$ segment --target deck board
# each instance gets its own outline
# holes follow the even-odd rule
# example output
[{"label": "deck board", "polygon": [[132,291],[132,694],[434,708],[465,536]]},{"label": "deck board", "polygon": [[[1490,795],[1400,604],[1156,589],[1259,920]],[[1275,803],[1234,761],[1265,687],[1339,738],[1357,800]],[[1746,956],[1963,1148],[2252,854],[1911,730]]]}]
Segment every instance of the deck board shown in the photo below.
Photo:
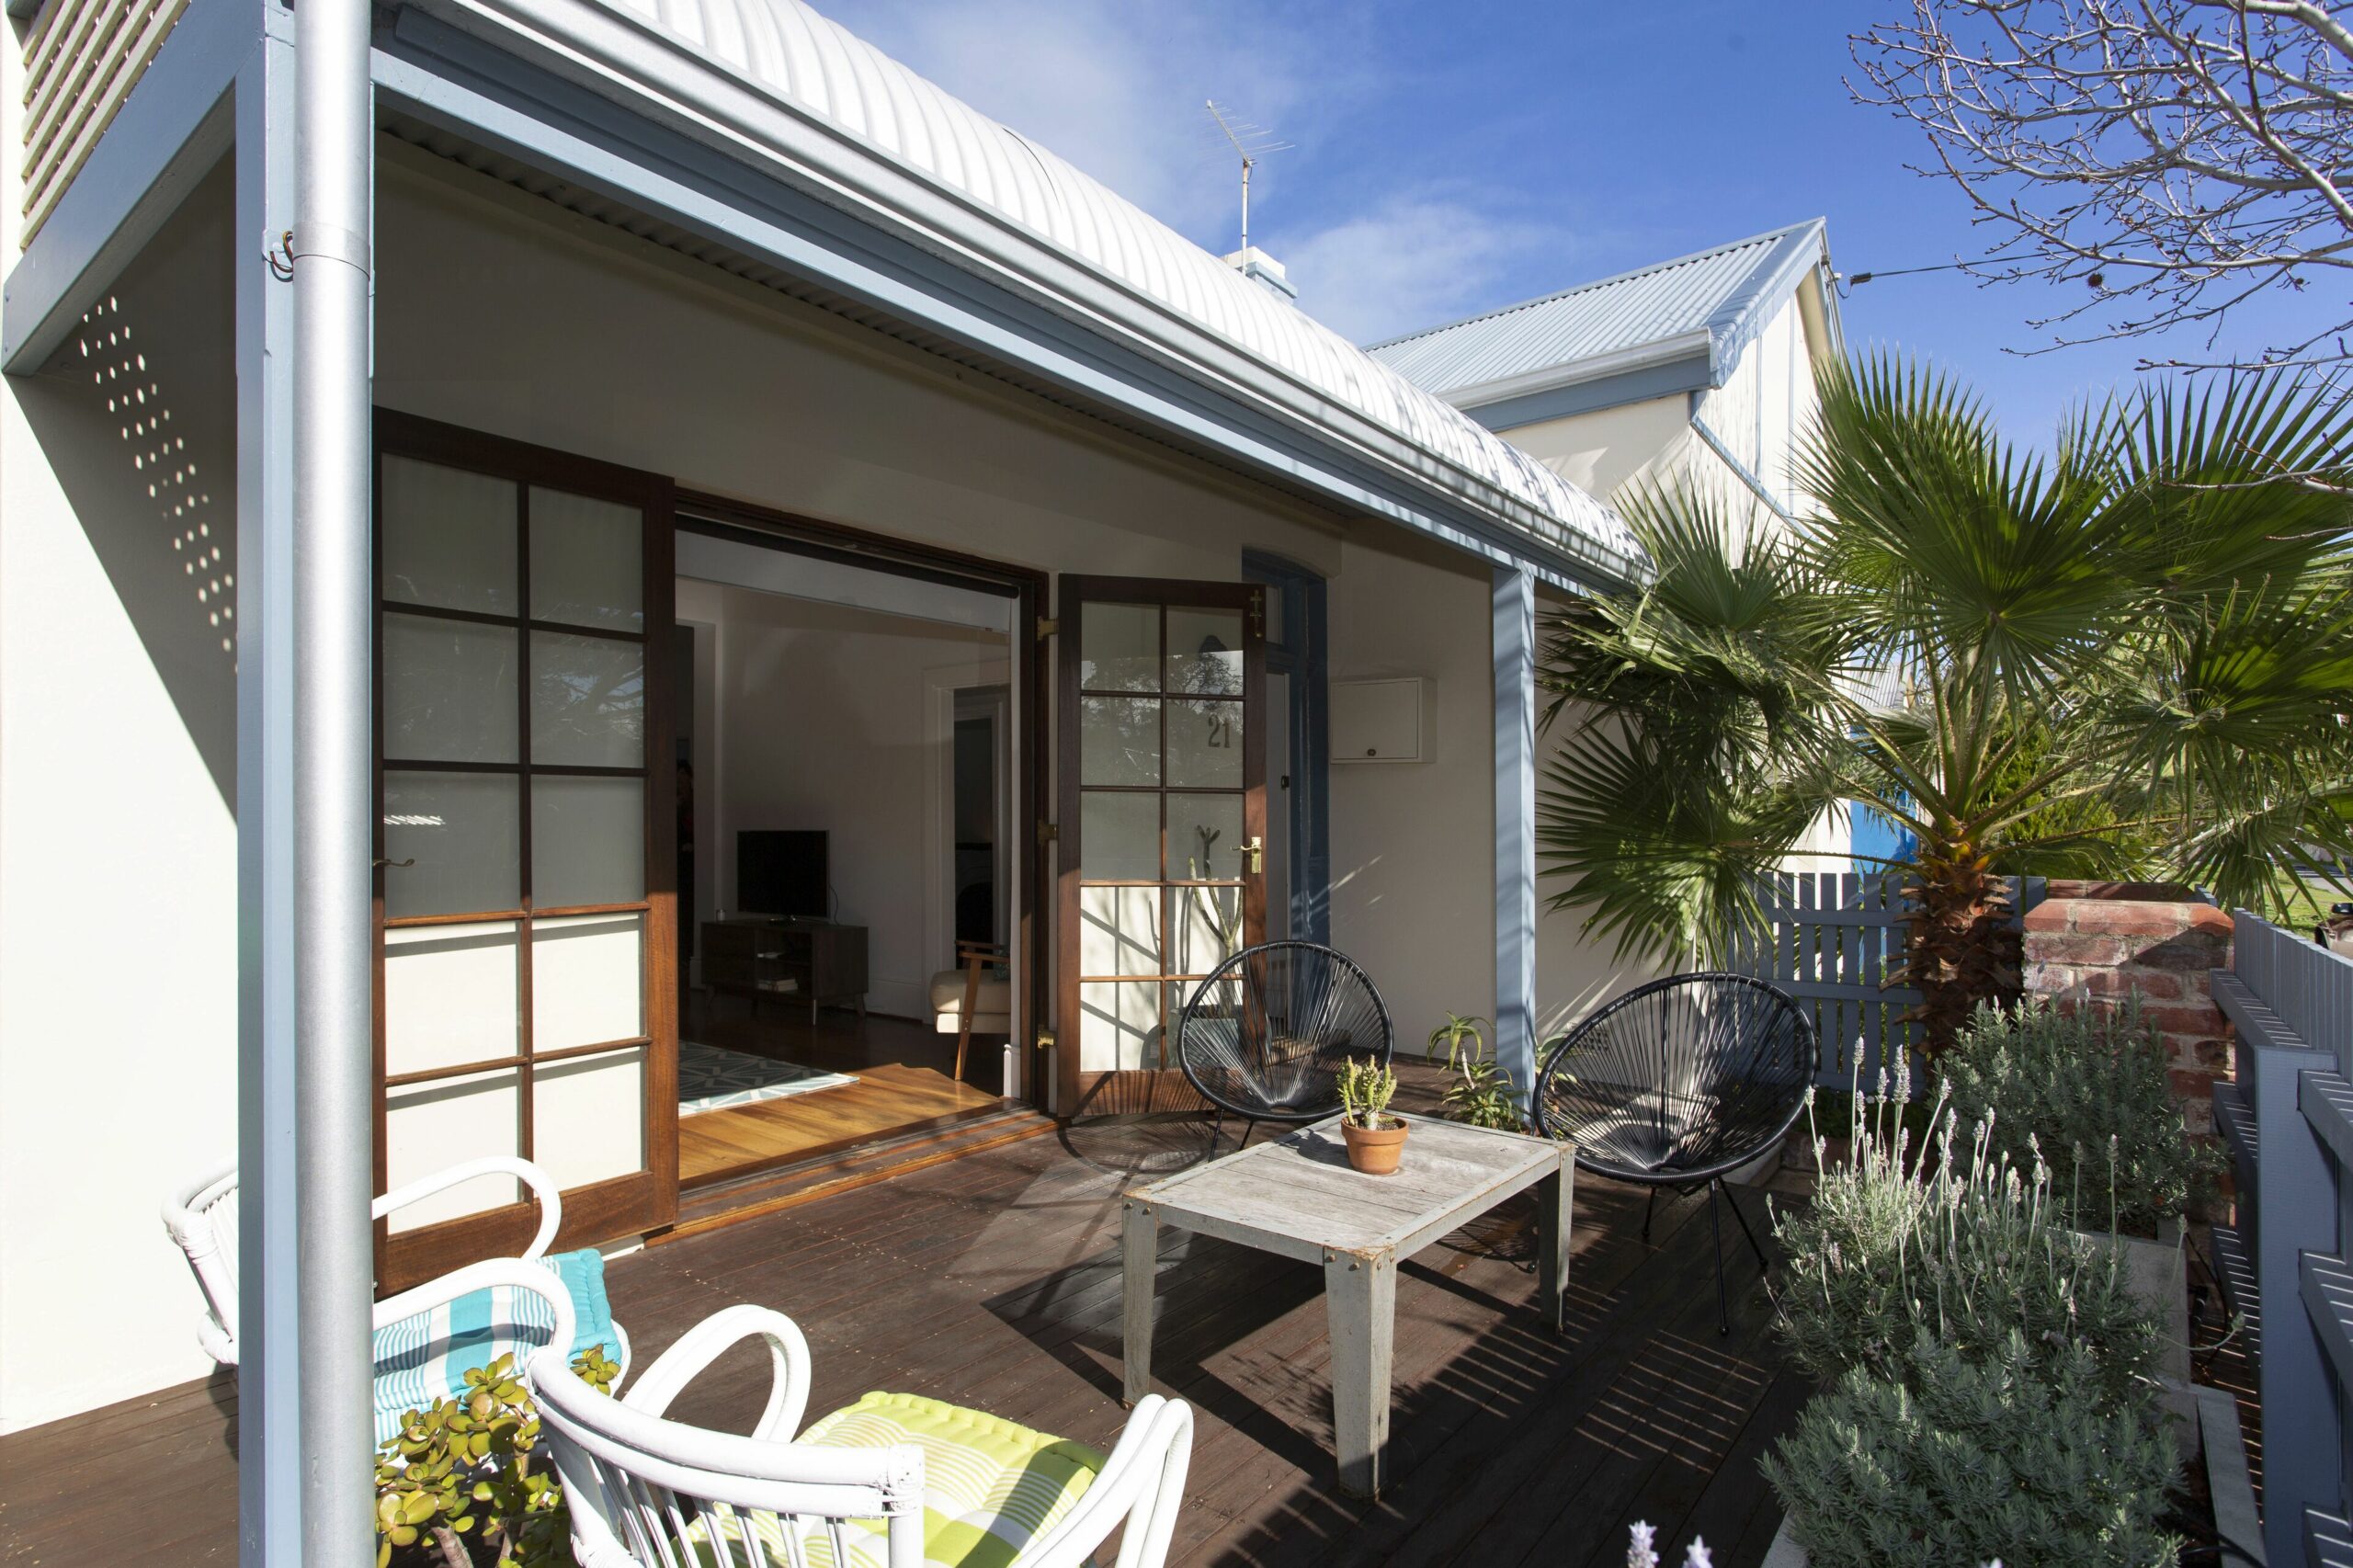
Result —
[{"label": "deck board", "polygon": [[[1160,1387],[1196,1403],[1198,1438],[1172,1562],[1323,1568],[1371,1562],[1609,1568],[1623,1561],[1626,1522],[1649,1518],[1677,1562],[1691,1530],[1706,1534],[1722,1568],[1756,1562],[1779,1517],[1755,1461],[1792,1420],[1807,1387],[1778,1361],[1754,1260],[1736,1238],[1725,1252],[1733,1289],[1733,1334],[1719,1338],[1704,1202],[1662,1199],[1650,1245],[1637,1239],[1643,1197],[1636,1189],[1579,1178],[1566,1335],[1547,1335],[1537,1319],[1531,1214],[1525,1199],[1427,1250],[1400,1270],[1389,1491],[1374,1503],[1336,1492],[1321,1269],[1194,1233],[1163,1231],[1155,1364]],[[1009,1144],[622,1258],[608,1268],[615,1311],[648,1358],[711,1310],[743,1300],[790,1312],[809,1334],[815,1365],[813,1414],[881,1388],[931,1393],[1101,1446],[1120,1429],[1119,1192],[1169,1169],[1166,1152],[1190,1135],[1162,1129],[1129,1137],[1098,1129]],[[166,1539],[142,1538],[147,1562],[227,1562],[234,1559],[233,1384],[193,1384],[0,1440],[0,1563],[78,1562],[126,1495],[165,1504]],[[747,1346],[723,1358],[677,1402],[679,1416],[743,1431],[766,1400],[766,1353]]]}]

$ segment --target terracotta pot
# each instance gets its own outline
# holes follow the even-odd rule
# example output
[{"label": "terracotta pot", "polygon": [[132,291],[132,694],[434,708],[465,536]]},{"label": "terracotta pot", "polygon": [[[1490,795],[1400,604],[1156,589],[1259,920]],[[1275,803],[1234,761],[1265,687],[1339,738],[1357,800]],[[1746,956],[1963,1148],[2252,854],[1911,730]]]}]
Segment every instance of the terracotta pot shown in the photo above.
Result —
[{"label": "terracotta pot", "polygon": [[1407,1123],[1391,1117],[1389,1126],[1367,1131],[1344,1120],[1342,1130],[1350,1165],[1358,1173],[1372,1176],[1392,1176],[1398,1169],[1408,1130]]}]

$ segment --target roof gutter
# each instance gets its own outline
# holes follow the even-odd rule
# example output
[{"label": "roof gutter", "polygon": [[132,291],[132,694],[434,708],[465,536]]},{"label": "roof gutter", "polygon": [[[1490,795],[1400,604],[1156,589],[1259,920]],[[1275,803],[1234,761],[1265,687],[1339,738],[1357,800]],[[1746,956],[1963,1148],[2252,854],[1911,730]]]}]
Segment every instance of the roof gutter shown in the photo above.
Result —
[{"label": "roof gutter", "polygon": [[1450,404],[1465,410],[1511,399],[1584,384],[1711,354],[1712,337],[1705,327],[1677,335],[1531,372],[1449,390],[1441,394]]},{"label": "roof gutter", "polygon": [[972,199],[914,170],[838,123],[712,62],[678,38],[629,13],[580,0],[420,0],[420,9],[530,60],[608,100],[619,101],[746,167],[769,175],[1081,326],[1097,337],[1153,359],[1246,408],[1279,420],[1299,436],[1409,486],[1444,521],[1518,541],[1518,551],[1593,587],[1643,581],[1649,562],[1564,524],[1483,474],[1401,436]]}]

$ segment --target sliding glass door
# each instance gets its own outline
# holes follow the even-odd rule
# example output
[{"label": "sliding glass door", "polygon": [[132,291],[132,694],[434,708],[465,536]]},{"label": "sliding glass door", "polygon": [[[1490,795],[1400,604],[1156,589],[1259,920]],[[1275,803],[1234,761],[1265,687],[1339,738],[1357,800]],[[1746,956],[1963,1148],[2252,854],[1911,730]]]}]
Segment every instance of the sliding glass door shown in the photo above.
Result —
[{"label": "sliding glass door", "polygon": [[[516,1153],[543,1165],[565,1192],[566,1237],[591,1242],[666,1224],[676,1210],[676,925],[667,704],[670,624],[668,484],[650,476],[380,413],[378,472],[379,1022],[378,1178],[381,1191],[476,1154]],[[523,1239],[534,1219],[508,1179],[486,1178],[405,1211],[380,1228],[379,1278],[386,1289]]]}]

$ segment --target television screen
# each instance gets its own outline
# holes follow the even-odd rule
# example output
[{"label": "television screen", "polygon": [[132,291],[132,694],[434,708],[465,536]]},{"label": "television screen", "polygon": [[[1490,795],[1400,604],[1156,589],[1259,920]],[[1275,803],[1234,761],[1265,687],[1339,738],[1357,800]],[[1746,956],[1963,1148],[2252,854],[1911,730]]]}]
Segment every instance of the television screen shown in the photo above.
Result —
[{"label": "television screen", "polygon": [[828,914],[828,835],[824,830],[745,830],[737,834],[737,902],[746,914],[824,918]]}]

